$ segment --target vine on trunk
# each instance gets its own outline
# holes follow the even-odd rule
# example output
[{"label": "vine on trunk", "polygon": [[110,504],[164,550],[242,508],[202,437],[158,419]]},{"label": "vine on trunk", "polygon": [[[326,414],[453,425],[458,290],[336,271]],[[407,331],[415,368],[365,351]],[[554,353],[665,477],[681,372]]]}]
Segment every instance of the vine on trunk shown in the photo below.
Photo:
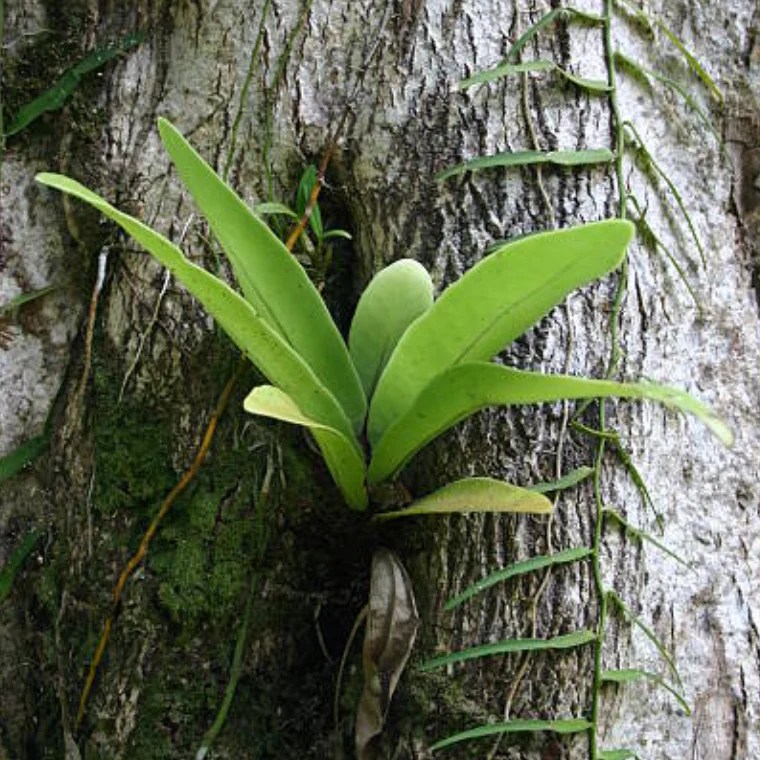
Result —
[{"label": "vine on trunk", "polygon": [[[432,747],[439,750],[462,741],[496,735],[497,740],[488,757],[494,758],[503,735],[526,732],[587,733],[590,760],[624,760],[638,757],[633,748],[601,748],[599,739],[602,688],[645,680],[670,692],[688,716],[691,710],[679,690],[682,685],[673,657],[651,628],[611,589],[604,584],[601,560],[605,524],[614,523],[638,540],[648,542],[678,562],[687,563],[650,534],[628,522],[620,513],[605,504],[601,490],[602,467],[608,445],[613,449],[648,507],[654,508],[646,485],[622,444],[618,433],[607,427],[604,399],[599,399],[598,430],[574,421],[572,427],[597,439],[597,450],[591,469],[595,510],[592,545],[552,553],[550,541],[548,554],[521,561],[490,574],[449,601],[448,610],[496,584],[518,576],[543,570],[547,573],[532,603],[534,635],[536,607],[552,568],[570,562],[591,561],[598,606],[596,631],[580,631],[552,639],[512,639],[496,645],[485,645],[429,662],[427,668],[460,660],[506,652],[519,652],[525,655],[509,691],[502,723],[480,726],[443,738]],[[618,96],[618,76],[627,74],[650,87],[652,80],[677,93],[720,144],[720,139],[708,116],[684,84],[636,62],[613,46],[613,26],[619,12],[632,17],[644,33],[653,38],[660,33],[675,46],[689,67],[720,105],[723,101],[719,88],[694,56],[660,18],[651,16],[629,0],[605,0],[604,14],[596,15],[568,7],[552,9],[518,37],[499,67],[476,73],[458,84],[464,89],[521,74],[524,94],[529,73],[556,72],[568,85],[609,100],[613,143],[611,149],[602,146],[589,150],[541,152],[527,106],[524,111],[533,150],[477,157],[442,172],[441,181],[463,173],[497,167],[534,166],[538,184],[552,225],[555,219],[541,180],[542,165],[581,167],[607,162],[613,168],[618,196],[618,218],[625,219],[632,214],[642,241],[655,251],[661,251],[677,273],[701,316],[703,307],[677,256],[667,247],[646,219],[646,209],[630,190],[625,177],[625,156],[632,153],[633,163],[656,189],[662,179],[705,266],[704,248],[679,188],[651,155],[635,125],[622,116]],[[594,647],[592,700],[588,716],[551,720],[509,719],[510,707],[529,665],[532,651],[589,645]],[[521,61],[522,50],[546,28],[558,21],[601,27],[608,81],[585,79],[548,60]],[[609,615],[615,613],[642,630],[664,659],[675,687],[658,675],[636,668],[613,670],[604,668],[603,649]],[[619,318],[627,281],[627,258],[620,268],[609,319],[611,346],[605,377],[613,376],[620,358]],[[655,509],[656,521],[661,528],[661,517]]]}]

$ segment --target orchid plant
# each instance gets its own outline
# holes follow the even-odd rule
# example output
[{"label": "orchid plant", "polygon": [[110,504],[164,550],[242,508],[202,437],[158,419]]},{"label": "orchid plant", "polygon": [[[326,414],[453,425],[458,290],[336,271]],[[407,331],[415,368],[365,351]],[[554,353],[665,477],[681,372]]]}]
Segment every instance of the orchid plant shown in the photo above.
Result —
[{"label": "orchid plant", "polygon": [[[307,273],[260,217],[222,181],[169,121],[159,120],[159,132],[180,176],[206,218],[229,259],[240,292],[192,262],[169,240],[68,177],[43,172],[37,180],[85,201],[118,224],[180,280],[271,383],[253,388],[243,404],[248,412],[309,428],[348,507],[366,510],[372,487],[394,478],[417,452],[446,430],[483,407],[606,397],[652,399],[698,416],[725,444],[731,441],[730,431],[710,409],[681,390],[648,382],[628,383],[535,373],[493,363],[494,357],[574,290],[614,270],[621,263],[635,228],[629,221],[609,220],[523,237],[496,249],[435,298],[433,281],[424,267],[409,258],[393,262],[374,277],[360,298],[346,344]],[[380,513],[379,518],[430,513],[481,511],[549,512],[552,504],[541,494],[491,478],[467,478],[450,484],[400,510]]]}]

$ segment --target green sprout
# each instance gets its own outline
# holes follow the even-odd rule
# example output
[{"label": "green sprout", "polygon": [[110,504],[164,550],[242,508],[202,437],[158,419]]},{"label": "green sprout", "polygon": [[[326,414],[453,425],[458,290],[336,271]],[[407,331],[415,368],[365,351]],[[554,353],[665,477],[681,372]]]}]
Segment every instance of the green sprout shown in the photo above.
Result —
[{"label": "green sprout", "polygon": [[[366,510],[372,487],[394,478],[418,451],[455,424],[484,407],[607,397],[649,398],[698,416],[724,444],[731,443],[731,432],[710,409],[682,391],[652,383],[625,383],[522,371],[492,362],[493,358],[574,290],[612,271],[621,264],[635,227],[626,220],[609,220],[520,238],[497,249],[434,300],[432,279],[421,265],[409,259],[398,260],[375,275],[359,301],[346,344],[306,271],[262,220],[226,185],[167,120],[159,120],[160,135],[181,177],[226,252],[241,293],[187,259],[180,249],[154,230],[117,209],[74,180],[56,174],[39,174],[38,181],[84,200],[117,223],[181,281],[271,384],[255,387],[243,403],[248,412],[309,428],[348,507]],[[488,478],[469,478],[452,483],[392,516],[463,511],[550,512],[552,503],[542,494]]]}]

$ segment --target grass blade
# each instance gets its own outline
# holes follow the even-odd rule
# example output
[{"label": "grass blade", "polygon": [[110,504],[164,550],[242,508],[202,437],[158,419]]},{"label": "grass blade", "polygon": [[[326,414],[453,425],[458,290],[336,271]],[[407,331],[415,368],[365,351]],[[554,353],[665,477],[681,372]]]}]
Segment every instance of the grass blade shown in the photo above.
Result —
[{"label": "grass blade", "polygon": [[[530,235],[509,243],[474,266],[458,281],[446,289],[429,310],[404,333],[383,372],[370,406],[368,432],[371,444],[375,447],[387,428],[411,408],[416,397],[439,374],[460,363],[489,360],[563,299],[572,290],[610,271],[619,265],[635,229],[631,223],[618,220],[608,220],[579,227]],[[543,263],[539,269],[535,264],[538,259]]]},{"label": "grass blade", "polygon": [[584,558],[592,554],[592,549],[588,547],[577,547],[555,553],[551,555],[541,555],[532,557],[526,560],[515,563],[492,574],[470,586],[458,595],[448,600],[445,605],[445,610],[451,610],[477,594],[497,584],[512,578],[552,566],[574,562]]},{"label": "grass blade", "polygon": [[247,301],[223,282],[185,258],[180,249],[146,225],[114,208],[104,200],[77,182],[61,175],[41,174],[36,177],[39,182],[67,193],[91,205],[120,226],[176,276],[214,318],[231,339],[271,382],[279,387],[292,398],[304,414],[339,431],[354,444],[357,452],[362,452],[354,436],[351,424],[341,406],[301,357],[256,311]]},{"label": "grass blade", "polygon": [[654,673],[638,669],[623,669],[619,670],[608,670],[601,673],[601,682],[622,684],[645,680],[649,681],[669,692],[676,700],[684,711],[688,717],[691,715],[691,708],[681,694],[664,681],[661,677]]},{"label": "grass blade", "polygon": [[498,735],[529,732],[549,732],[563,734],[582,733],[592,728],[592,723],[584,719],[532,720],[522,720],[516,719],[501,723],[484,725],[455,734],[437,742],[430,747],[431,751],[436,751],[460,742],[475,739]]},{"label": "grass blade", "polygon": [[362,511],[367,505],[367,495],[365,485],[365,463],[350,439],[334,427],[318,422],[304,414],[292,398],[278,388],[265,385],[254,388],[244,400],[244,409],[249,413],[283,421],[309,428],[322,451],[326,463],[336,483],[340,488],[349,506]]},{"label": "grass blade", "polygon": [[362,428],[366,411],[366,403],[359,379],[349,357],[346,346],[321,297],[301,265],[274,234],[223,181],[168,121],[159,119],[159,129],[162,140],[183,181],[203,213],[228,256],[243,294],[261,316],[304,360],[341,405],[358,433]]},{"label": "grass blade", "polygon": [[21,543],[11,555],[7,563],[0,571],[0,604],[3,602],[10,592],[14,581],[26,560],[42,536],[42,532],[34,530],[26,535]]},{"label": "grass blade", "polygon": [[521,166],[549,164],[560,166],[573,166],[592,165],[611,162],[614,158],[614,154],[606,148],[575,151],[520,151],[503,153],[489,156],[480,156],[450,168],[436,175],[436,179],[440,181],[469,172],[473,172],[491,168],[504,167],[509,168]]},{"label": "grass blade", "polygon": [[484,362],[473,362],[458,365],[441,373],[414,399],[413,406],[388,428],[373,451],[368,474],[370,485],[381,482],[400,470],[418,451],[444,431],[477,411],[490,406],[520,405],[563,400],[611,397],[653,400],[695,416],[726,446],[733,441],[731,432],[714,411],[683,391],[654,383],[624,383],[559,375],[544,375]]},{"label": "grass blade", "polygon": [[549,493],[564,490],[576,485],[591,476],[595,471],[593,467],[584,466],[571,471],[559,479],[554,481],[537,483],[527,487],[530,490],[539,493]]},{"label": "grass blade", "polygon": [[589,630],[582,630],[548,639],[510,639],[499,642],[477,646],[432,659],[420,665],[419,669],[423,672],[427,672],[453,664],[492,655],[531,651],[558,650],[579,647],[596,640],[596,634]]},{"label": "grass blade", "polygon": [[5,136],[9,137],[20,132],[45,113],[59,109],[71,95],[84,75],[101,67],[106,63],[142,41],[144,35],[134,34],[126,37],[115,46],[103,48],[95,51],[84,58],[80,62],[70,69],[50,88],[33,100],[21,107],[6,129]]},{"label": "grass blade", "polygon": [[404,509],[390,512],[378,513],[373,519],[381,521],[402,517],[424,515],[480,512],[548,514],[552,509],[552,503],[541,495],[499,480],[483,478],[468,478],[456,481],[414,502]]},{"label": "grass blade", "polygon": [[599,754],[599,760],[638,760],[638,756],[632,749],[624,749],[619,749],[602,750]]}]

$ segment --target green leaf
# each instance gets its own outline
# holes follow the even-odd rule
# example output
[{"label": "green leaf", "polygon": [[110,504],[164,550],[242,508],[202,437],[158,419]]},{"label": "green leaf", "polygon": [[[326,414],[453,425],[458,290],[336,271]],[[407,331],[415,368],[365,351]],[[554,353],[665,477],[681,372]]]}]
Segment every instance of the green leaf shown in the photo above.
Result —
[{"label": "green leaf", "polygon": [[595,471],[593,467],[584,466],[573,470],[557,480],[549,482],[542,482],[528,486],[528,490],[534,491],[538,493],[549,493],[567,489],[581,482],[591,476]]},{"label": "green leaf", "polygon": [[354,444],[358,454],[361,450],[354,436],[351,425],[341,406],[301,357],[257,312],[248,302],[223,282],[185,258],[179,248],[150,228],[128,215],[121,212],[74,180],[56,174],[39,174],[36,179],[41,183],[68,193],[90,204],[118,224],[141,245],[173,273],[200,302],[241,350],[263,373],[271,382],[279,387],[292,398],[305,415],[339,431]]},{"label": "green leaf", "polygon": [[42,535],[41,531],[33,530],[26,535],[21,543],[12,554],[7,563],[0,571],[0,603],[2,603],[9,594],[15,579],[22,567],[24,563],[38,542]]},{"label": "green leaf", "polygon": [[263,202],[253,206],[254,213],[261,216],[272,215],[284,215],[297,220],[299,217],[294,211],[284,204],[276,202]]},{"label": "green leaf", "polygon": [[724,99],[721,91],[713,79],[708,74],[700,63],[681,41],[659,18],[655,18],[655,24],[668,38],[682,54],[688,65],[708,89],[717,101],[722,104]]},{"label": "green leaf", "polygon": [[551,555],[539,555],[516,563],[490,574],[485,578],[470,586],[457,596],[453,597],[446,602],[445,609],[451,610],[477,594],[491,587],[514,577],[537,571],[544,568],[574,562],[589,556],[594,552],[588,547],[577,547],[555,553]]},{"label": "green leaf", "polygon": [[464,90],[477,85],[488,83],[513,74],[535,72],[550,71],[556,69],[556,65],[553,61],[540,59],[531,61],[518,63],[504,63],[490,70],[482,71],[460,81],[457,86],[457,89]]},{"label": "green leaf", "polygon": [[634,624],[640,629],[656,648],[669,667],[676,681],[682,687],[682,682],[674,661],[673,657],[653,630],[642,621],[623,601],[614,591],[607,591],[607,598],[619,609],[630,622]]},{"label": "green leaf", "polygon": [[26,304],[38,299],[46,295],[56,288],[53,284],[39,289],[20,294],[4,305],[0,307],[0,318],[15,311]]},{"label": "green leaf", "polygon": [[581,11],[571,7],[560,7],[552,10],[543,15],[539,20],[525,31],[515,42],[507,53],[506,60],[513,59],[541,30],[560,19],[574,20],[584,23],[594,25],[603,25],[606,17]]},{"label": "green leaf", "polygon": [[[299,217],[305,213],[308,206],[308,202],[313,189],[317,182],[317,168],[313,165],[309,165],[304,172],[299,183],[296,202],[296,207]],[[316,202],[311,211],[309,219],[309,223],[318,241],[323,239],[323,228],[320,209]]]},{"label": "green leaf", "polygon": [[728,155],[722,140],[721,136],[713,124],[709,116],[699,105],[694,97],[678,81],[664,75],[657,71],[648,68],[619,52],[615,52],[614,57],[615,62],[639,79],[649,85],[649,77],[663,84],[678,93],[679,95],[713,136],[719,145],[724,156]]},{"label": "green leaf", "polygon": [[611,749],[609,750],[602,750],[599,754],[599,760],[638,760],[638,756],[632,749]]},{"label": "green leaf", "polygon": [[615,157],[614,153],[605,147],[600,149],[591,149],[571,151],[553,151],[546,154],[548,163],[563,166],[572,166],[591,165],[601,163],[608,163],[613,161]]},{"label": "green leaf", "polygon": [[249,413],[279,420],[309,428],[323,453],[326,463],[335,481],[340,488],[349,506],[362,511],[367,505],[367,496],[364,479],[365,473],[365,463],[350,439],[336,428],[319,422],[305,415],[291,397],[278,388],[265,385],[254,388],[244,400],[244,409]]},{"label": "green leaf", "polygon": [[626,122],[623,127],[628,129],[634,137],[632,144],[635,150],[641,155],[647,168],[651,168],[655,174],[661,177],[670,190],[686,223],[700,255],[703,267],[706,267],[706,257],[700,238],[697,233],[690,215],[679,190],[669,176],[654,159],[646,147],[639,133],[630,122]]},{"label": "green leaf", "polygon": [[431,751],[436,751],[463,741],[504,734],[531,732],[549,732],[563,734],[582,733],[592,728],[593,724],[584,719],[532,720],[525,720],[516,719],[505,722],[485,725],[455,734],[437,742],[430,747]]},{"label": "green leaf", "polygon": [[115,46],[103,48],[95,51],[84,58],[77,64],[66,72],[52,87],[30,102],[21,107],[5,131],[5,136],[9,137],[22,131],[43,114],[59,109],[72,94],[83,76],[99,68],[131,47],[140,43],[144,36],[138,33],[127,36]]},{"label": "green leaf", "polygon": [[648,542],[673,559],[687,568],[691,567],[688,562],[650,534],[634,526],[625,519],[620,513],[613,509],[606,507],[603,511],[604,516],[612,518],[615,521],[628,533],[638,540]]},{"label": "green leaf", "polygon": [[475,412],[489,406],[519,405],[562,400],[612,397],[654,400],[695,416],[725,445],[731,445],[732,433],[712,410],[683,391],[652,383],[623,383],[606,380],[596,380],[560,375],[544,375],[483,362],[459,364],[441,373],[415,398],[412,407],[388,428],[373,451],[368,474],[369,484],[376,484],[385,480],[401,469],[412,456],[444,431]]},{"label": "green leaf", "polygon": [[456,364],[490,359],[544,315],[574,289],[610,271],[620,264],[635,228],[629,221],[608,220],[563,230],[531,235],[509,243],[477,264],[446,290],[427,312],[404,333],[383,372],[370,407],[368,430],[370,441],[374,447],[387,428],[409,410],[418,394],[438,375]]},{"label": "green leaf", "polygon": [[472,171],[472,172],[490,168],[550,164],[561,166],[571,166],[592,165],[602,163],[610,163],[614,158],[614,154],[607,148],[573,151],[520,151],[503,153],[489,156],[480,156],[450,168],[435,176],[440,181]]},{"label": "green leaf", "polygon": [[347,240],[352,240],[353,238],[350,232],[346,230],[340,229],[331,229],[324,233],[322,240],[324,241],[335,238],[339,238]]},{"label": "green leaf", "polygon": [[608,83],[602,80],[593,80],[577,76],[569,72],[550,60],[539,59],[531,61],[512,64],[506,63],[490,70],[478,73],[460,82],[457,88],[463,90],[473,86],[497,80],[515,74],[554,71],[570,82],[583,89],[595,93],[608,93],[610,89]]},{"label": "green leaf", "polygon": [[45,432],[26,441],[20,445],[10,453],[0,458],[0,484],[6,481],[14,476],[22,470],[41,454],[45,451],[49,444],[50,439],[49,434]]},{"label": "green leaf", "polygon": [[510,639],[495,643],[477,646],[432,659],[420,665],[420,670],[426,672],[460,662],[487,656],[520,652],[554,650],[573,648],[585,645],[596,640],[596,634],[589,630],[582,630],[548,639]]},{"label": "green leaf", "polygon": [[338,399],[357,432],[362,428],[366,410],[365,398],[344,342],[327,310],[321,297],[302,267],[277,237],[217,175],[168,121],[159,119],[159,130],[163,141],[183,181],[206,217],[230,260],[236,278],[245,297],[260,315],[303,359],[332,394]]},{"label": "green leaf", "polygon": [[490,478],[481,477],[458,480],[414,502],[403,510],[375,514],[374,520],[385,520],[420,515],[483,512],[498,512],[548,514],[552,509],[552,503],[543,496],[511,484]]},{"label": "green leaf", "polygon": [[691,715],[691,708],[685,700],[683,696],[664,681],[661,677],[654,673],[638,669],[622,669],[618,670],[608,670],[601,673],[601,682],[623,684],[644,680],[648,680],[667,691],[674,697],[688,717]]},{"label": "green leaf", "polygon": [[364,291],[358,303],[351,325],[348,342],[350,354],[362,382],[366,398],[371,398],[378,380],[390,356],[403,333],[418,317],[429,309],[433,302],[433,284],[427,270],[419,263],[410,259],[401,259],[386,267],[375,276]]}]

